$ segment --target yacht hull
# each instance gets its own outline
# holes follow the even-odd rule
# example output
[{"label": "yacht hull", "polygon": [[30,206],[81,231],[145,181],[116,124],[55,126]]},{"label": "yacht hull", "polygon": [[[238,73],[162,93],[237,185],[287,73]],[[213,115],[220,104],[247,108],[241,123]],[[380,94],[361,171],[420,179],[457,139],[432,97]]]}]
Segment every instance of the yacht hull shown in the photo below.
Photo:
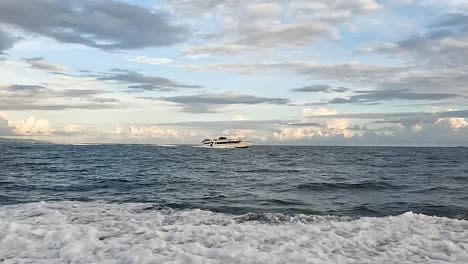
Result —
[{"label": "yacht hull", "polygon": [[239,142],[241,143],[223,144],[205,144],[204,147],[211,148],[220,148],[225,149],[242,148],[247,148],[252,146],[255,144],[248,142]]}]

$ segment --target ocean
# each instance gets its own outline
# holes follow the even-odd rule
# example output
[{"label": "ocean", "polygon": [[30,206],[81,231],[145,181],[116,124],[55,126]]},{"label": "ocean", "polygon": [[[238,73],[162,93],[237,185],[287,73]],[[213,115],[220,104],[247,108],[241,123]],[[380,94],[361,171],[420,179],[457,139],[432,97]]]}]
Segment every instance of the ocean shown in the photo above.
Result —
[{"label": "ocean", "polygon": [[352,147],[279,146],[256,146],[245,149],[212,149],[183,145],[68,145],[0,142],[0,263],[264,263],[468,263],[468,148]]}]

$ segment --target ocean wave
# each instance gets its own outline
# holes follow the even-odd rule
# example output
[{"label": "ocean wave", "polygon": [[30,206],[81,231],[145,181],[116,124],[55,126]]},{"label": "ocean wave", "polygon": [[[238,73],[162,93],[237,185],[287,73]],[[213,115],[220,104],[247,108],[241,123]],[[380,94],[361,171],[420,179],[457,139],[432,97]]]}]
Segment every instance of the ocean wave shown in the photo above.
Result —
[{"label": "ocean wave", "polygon": [[405,186],[400,186],[380,181],[367,181],[369,182],[349,183],[344,183],[322,182],[314,182],[310,183],[300,184],[296,186],[297,189],[301,189],[321,191],[325,190],[328,191],[331,189],[347,189],[354,190],[356,189],[371,190],[392,189],[401,188]]},{"label": "ocean wave", "polygon": [[149,203],[135,203],[73,202],[69,201],[0,206],[0,262],[9,263],[216,263],[468,263],[468,221],[430,216],[408,212],[398,216],[356,218],[331,216],[268,214],[231,215],[196,209],[188,210],[176,210]]}]

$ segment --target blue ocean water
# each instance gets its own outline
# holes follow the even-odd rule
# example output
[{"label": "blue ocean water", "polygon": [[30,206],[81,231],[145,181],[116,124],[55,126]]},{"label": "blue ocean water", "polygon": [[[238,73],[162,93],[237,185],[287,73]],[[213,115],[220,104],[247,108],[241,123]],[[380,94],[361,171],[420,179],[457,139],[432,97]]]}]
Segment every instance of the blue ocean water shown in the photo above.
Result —
[{"label": "blue ocean water", "polygon": [[190,146],[124,145],[73,145],[10,143],[1,143],[0,148],[0,204],[14,204],[44,201],[97,201],[110,202],[157,203],[163,207],[182,209],[202,209],[229,214],[266,213],[359,216],[379,216],[398,215],[409,211],[431,215],[468,219],[468,148],[353,147],[273,146],[257,146],[246,149],[209,149]]},{"label": "blue ocean water", "polygon": [[285,146],[256,146],[246,149],[212,149],[189,146],[123,145],[73,145],[14,143],[0,143],[0,264],[30,263],[90,263],[123,264],[184,263],[327,263],[435,263],[468,264],[468,148],[339,147]]}]

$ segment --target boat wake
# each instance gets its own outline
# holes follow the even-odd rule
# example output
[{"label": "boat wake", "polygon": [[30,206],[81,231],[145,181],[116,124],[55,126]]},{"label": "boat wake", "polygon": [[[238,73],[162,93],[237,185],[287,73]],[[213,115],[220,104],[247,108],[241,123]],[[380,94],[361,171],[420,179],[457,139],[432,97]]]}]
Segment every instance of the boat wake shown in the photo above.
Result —
[{"label": "boat wake", "polygon": [[332,216],[264,214],[230,215],[201,210],[175,210],[161,207],[157,204],[139,203],[110,204],[101,202],[47,202],[0,206],[0,255],[4,263],[163,263],[167,262],[202,263],[468,263],[468,221],[422,215],[409,212],[398,216],[353,218]]}]

